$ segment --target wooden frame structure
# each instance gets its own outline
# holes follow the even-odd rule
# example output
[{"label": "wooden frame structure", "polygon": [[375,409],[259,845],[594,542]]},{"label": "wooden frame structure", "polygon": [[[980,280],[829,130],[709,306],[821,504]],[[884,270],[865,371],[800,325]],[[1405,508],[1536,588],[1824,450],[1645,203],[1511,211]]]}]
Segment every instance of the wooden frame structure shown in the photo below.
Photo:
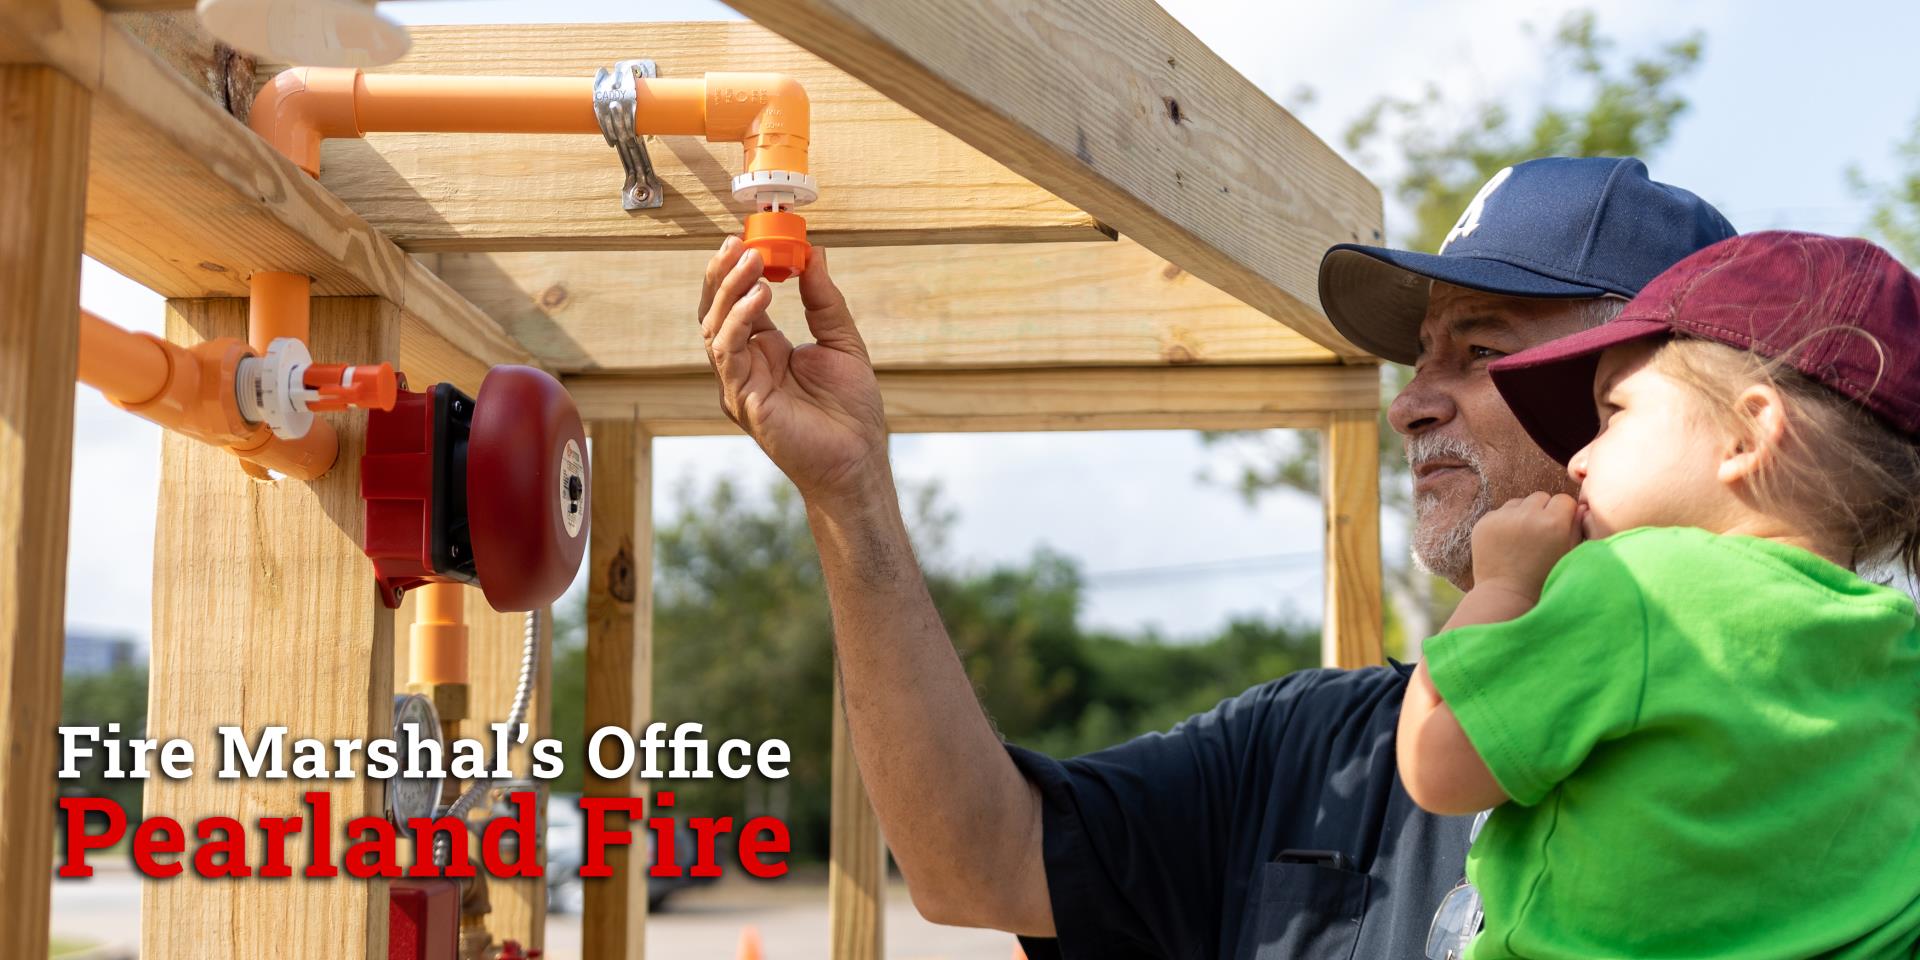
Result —
[{"label": "wooden frame structure", "polygon": [[[756,23],[420,28],[403,70],[550,74],[648,55],[669,75],[745,67],[799,75],[815,97],[816,172],[828,191],[806,214],[864,321],[893,427],[900,431],[1309,428],[1324,431],[1327,560],[1326,662],[1346,666],[1380,660],[1377,367],[1324,321],[1314,291],[1314,267],[1328,243],[1380,238],[1379,191],[1149,0],[728,0]],[[200,35],[183,13],[191,0],[0,0],[0,543],[0,739],[29,746],[0,757],[0,917],[44,916],[54,783],[49,774],[57,718],[79,258],[83,250],[168,298],[169,336],[181,341],[231,333],[243,319],[247,276],[258,270],[303,271],[315,278],[314,340],[328,357],[394,361],[416,384],[445,379],[471,390],[491,364],[534,363],[562,375],[592,426],[595,506],[589,562],[588,724],[644,725],[651,713],[651,439],[727,432],[688,312],[704,253],[739,224],[724,190],[731,160],[703,144],[655,145],[670,203],[656,216],[628,216],[614,203],[621,171],[604,145],[574,138],[387,135],[328,144],[322,180],[308,179],[236,120],[257,80],[251,65]],[[212,724],[284,724],[319,735],[379,736],[389,724],[396,631],[361,557],[352,428],[338,469],[313,485],[249,481],[215,452],[167,439],[157,539],[151,735],[207,738]],[[175,883],[148,887],[143,956],[385,955],[384,886],[378,883]],[[835,958],[879,958],[884,849],[836,717],[831,925]],[[300,784],[199,779],[148,785],[149,810],[245,817],[298,809]],[[584,937],[589,959],[642,956],[645,876],[619,861],[617,877],[589,888]],[[474,611],[475,707],[502,689],[518,620]],[[495,936],[540,945],[545,911],[534,891],[496,891]],[[16,921],[0,931],[8,955],[44,956],[46,925]],[[364,784],[336,791],[336,818],[377,807],[378,791]]]}]

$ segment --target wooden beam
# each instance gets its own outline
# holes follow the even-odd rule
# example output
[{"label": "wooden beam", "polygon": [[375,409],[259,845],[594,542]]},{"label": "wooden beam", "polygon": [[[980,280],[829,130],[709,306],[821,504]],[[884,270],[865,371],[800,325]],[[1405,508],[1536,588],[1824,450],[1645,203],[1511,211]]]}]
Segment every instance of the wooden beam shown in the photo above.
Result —
[{"label": "wooden beam", "polygon": [[57,727],[60,719],[74,389],[78,352],[78,315],[89,100],[87,92],[56,70],[34,66],[0,66],[0,546],[0,735],[0,824],[0,917],[0,954],[18,957],[47,957],[50,868],[54,826]]},{"label": "wooden beam", "polygon": [[844,712],[839,672],[835,669],[832,693],[829,900],[829,956],[838,960],[881,960],[884,956],[884,917],[886,851],[877,814],[872,808],[850,742],[851,735]]},{"label": "wooden beam", "polygon": [[[490,724],[506,722],[516,690],[524,654],[526,614],[494,612],[478,588],[463,590],[469,634],[469,720],[461,725],[461,736],[486,740]],[[545,949],[546,905],[546,878],[486,878],[491,911],[484,921],[496,947],[510,939],[527,949]],[[530,743],[551,733],[552,623],[551,609],[542,611],[536,679],[526,721],[531,728],[527,742],[509,751],[509,764],[516,778],[529,778],[531,769]],[[541,863],[547,862],[544,840],[536,851]],[[536,791],[544,800],[545,790]]]},{"label": "wooden beam", "polygon": [[[755,24],[737,22],[413,27],[410,54],[382,70],[415,73],[593,77],[595,70],[629,58],[653,58],[664,77],[696,77],[708,71],[779,71],[804,83],[811,106],[810,166],[822,189],[820,200],[802,209],[813,241],[836,246],[1108,239],[1093,219],[840,71]],[[320,182],[408,250],[711,249],[725,233],[738,233],[750,209],[731,200],[730,178],[741,171],[741,148],[678,136],[649,141],[650,157],[667,190],[664,207],[629,214],[618,203],[624,169],[601,135],[470,135],[389,133],[325,144]],[[280,68],[262,64],[258,74],[263,84]]]},{"label": "wooden beam", "polygon": [[102,42],[106,28],[103,13],[89,0],[0,0],[0,64],[42,64],[55,67],[89,91],[100,86],[103,55]]},{"label": "wooden beam", "polygon": [[1356,667],[1383,663],[1382,576],[1380,544],[1379,433],[1377,409],[1339,411],[1331,414],[1323,445],[1323,501],[1327,523],[1325,555],[1326,607],[1323,616],[1323,663],[1329,666]]},{"label": "wooden beam", "polygon": [[[588,734],[606,725],[642,731],[651,719],[652,653],[652,438],[630,418],[593,420],[590,424],[592,498],[587,616],[587,675],[585,726]],[[646,860],[632,857],[625,845],[607,851],[612,877],[583,880],[584,905],[581,956],[590,960],[641,960],[645,953],[645,930],[648,908]],[[606,780],[594,776],[589,768],[583,787],[587,796],[622,797],[647,794],[646,784],[630,779]]]},{"label": "wooden beam", "polygon": [[[1373,409],[1379,400],[1377,367],[1319,366],[1042,369],[1035,370],[882,372],[879,379],[890,426],[895,432],[960,432],[1060,430],[1321,428],[1329,409]],[[655,436],[735,433],[720,409],[717,386],[710,374],[655,376],[572,376],[564,381],[586,418],[636,415]]]},{"label": "wooden beam", "polygon": [[127,32],[102,20],[99,9],[84,0],[0,0],[0,59],[47,62],[94,92],[87,205],[87,253],[167,298],[186,299],[245,296],[247,276],[259,270],[298,270],[314,277],[316,295],[378,295],[402,307],[408,353],[421,359],[409,371],[417,382],[472,380],[474,372],[494,363],[527,362],[532,358],[493,323],[248,130]]},{"label": "wooden beam", "polygon": [[[1334,354],[1124,238],[1117,243],[855,248],[830,251],[834,275],[854,310],[878,369],[1335,362]],[[450,286],[501,322],[505,330],[551,368],[574,372],[699,372],[708,367],[692,306],[710,253],[682,251],[638,255],[620,252],[440,254],[437,269]],[[796,291],[779,287],[771,315],[785,328],[804,338],[805,326]]]},{"label": "wooden beam", "polygon": [[[290,737],[366,739],[391,735],[394,614],[382,606],[361,545],[363,511],[358,489],[364,418],[340,420],[340,460],[330,473],[313,483],[252,481],[227,452],[171,433],[163,436],[160,493],[155,538],[149,737],[189,739],[202,765],[189,780],[150,779],[145,786],[145,811],[190,823],[220,814],[250,827],[262,816],[311,818],[301,796],[316,789],[329,793],[335,831],[355,816],[383,814],[383,783],[377,780],[219,779],[209,771],[221,755],[214,734],[216,725],[235,725],[252,735],[268,725],[286,726]],[[383,958],[387,949],[387,886],[385,880],[333,879],[260,880],[202,879],[189,873],[144,889],[141,956],[153,960],[239,960],[267,956]],[[317,354],[353,364],[391,360],[398,347],[399,311],[375,298],[320,298],[313,305],[311,344]],[[245,337],[246,312],[243,300],[169,301],[167,335],[183,345],[219,336]],[[336,833],[332,847],[338,858],[347,839]]]},{"label": "wooden beam", "polygon": [[225,112],[245,122],[254,93],[255,59],[218,41],[207,32],[194,11],[188,8],[182,10],[120,13],[109,18],[185,78]]},{"label": "wooden beam", "polygon": [[1365,356],[1332,329],[1318,308],[1316,268],[1327,245],[1343,241],[1379,242],[1382,223],[1380,191],[1317,137],[1150,0],[727,0],[729,5],[820,56],[1043,187],[1203,279],[1346,357]]}]

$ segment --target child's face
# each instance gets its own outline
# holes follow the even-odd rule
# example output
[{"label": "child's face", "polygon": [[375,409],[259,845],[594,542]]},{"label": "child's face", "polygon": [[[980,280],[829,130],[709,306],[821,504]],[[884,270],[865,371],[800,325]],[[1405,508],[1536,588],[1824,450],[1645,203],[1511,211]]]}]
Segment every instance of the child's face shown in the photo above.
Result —
[{"label": "child's face", "polygon": [[1717,473],[1729,438],[1709,421],[1698,394],[1655,370],[1648,364],[1657,344],[1635,343],[1609,349],[1602,355],[1595,378],[1595,397],[1601,432],[1568,462],[1569,477],[1581,485],[1579,499],[1585,508],[1582,535],[1592,540],[1642,526],[1687,526],[1725,533],[1728,494]]}]

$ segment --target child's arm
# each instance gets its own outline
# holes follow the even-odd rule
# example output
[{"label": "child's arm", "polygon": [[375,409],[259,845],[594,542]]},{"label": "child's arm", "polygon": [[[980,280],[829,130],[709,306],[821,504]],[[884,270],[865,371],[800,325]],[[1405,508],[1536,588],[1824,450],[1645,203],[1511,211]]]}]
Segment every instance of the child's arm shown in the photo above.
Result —
[{"label": "child's arm", "polygon": [[[1523,500],[1511,501],[1481,519],[1473,531],[1474,584],[1443,629],[1512,620],[1533,609],[1548,572],[1579,540],[1579,508],[1571,496],[1536,493]],[[1422,808],[1441,815],[1463,815],[1494,807],[1508,800],[1432,682],[1426,663],[1419,665],[1410,681],[1398,726],[1396,750],[1400,777],[1411,798]]]}]

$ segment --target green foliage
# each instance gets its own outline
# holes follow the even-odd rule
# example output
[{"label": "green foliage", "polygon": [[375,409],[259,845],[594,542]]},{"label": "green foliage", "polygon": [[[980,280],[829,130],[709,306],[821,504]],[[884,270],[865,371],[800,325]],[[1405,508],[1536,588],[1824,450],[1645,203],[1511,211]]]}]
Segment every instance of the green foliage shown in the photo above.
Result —
[{"label": "green foliage", "polygon": [[1907,137],[1895,145],[1895,155],[1900,170],[1892,183],[1871,183],[1857,169],[1850,171],[1849,176],[1856,193],[1872,202],[1868,231],[1907,264],[1920,268],[1920,116],[1916,116],[1912,129]]},{"label": "green foliage", "polygon": [[1390,190],[1416,215],[1413,233],[1396,241],[1411,249],[1434,251],[1479,187],[1496,171],[1524,160],[1547,156],[1648,156],[1664,144],[1689,101],[1673,87],[1700,63],[1704,39],[1697,33],[1664,44],[1651,54],[1614,62],[1614,41],[1600,33],[1592,11],[1569,12],[1547,40],[1545,90],[1579,90],[1567,103],[1545,102],[1527,122],[1516,122],[1507,102],[1490,100],[1459,107],[1446,103],[1436,87],[1413,99],[1382,97],[1350,125],[1344,138],[1348,150],[1359,155],[1362,167],[1378,168],[1377,158],[1368,152],[1385,139],[1404,167],[1390,182]]},{"label": "green foliage", "polygon": [[[100,673],[65,677],[62,686],[61,725],[101,727],[104,735],[130,739],[145,736],[149,677],[145,668],[131,666]],[[61,793],[108,798],[118,802],[131,820],[139,817],[142,809],[142,781],[134,779],[107,779],[104,775],[106,759],[102,751],[95,751],[95,755],[79,764],[81,778],[61,781]],[[105,734],[107,724],[119,724],[117,734]]]},{"label": "green foliage", "polygon": [[[682,489],[677,517],[656,535],[654,716],[671,724],[693,719],[707,723],[709,738],[785,739],[795,759],[786,781],[675,781],[677,812],[736,816],[770,813],[784,817],[793,832],[796,858],[817,859],[826,856],[830,796],[831,622],[818,562],[798,496],[782,482],[763,503],[745,499],[725,482],[700,495]],[[1184,644],[1087,632],[1079,623],[1085,581],[1073,560],[1043,549],[1025,562],[975,571],[950,569],[939,563],[939,546],[953,520],[930,488],[911,498],[915,534],[934,600],[987,713],[1006,738],[1062,757],[1104,747],[1146,731],[1165,728],[1252,685],[1318,662],[1319,631],[1294,625],[1242,621],[1207,643]],[[555,790],[578,790],[584,739],[585,660],[577,607],[557,615],[553,723],[571,763]]]}]

